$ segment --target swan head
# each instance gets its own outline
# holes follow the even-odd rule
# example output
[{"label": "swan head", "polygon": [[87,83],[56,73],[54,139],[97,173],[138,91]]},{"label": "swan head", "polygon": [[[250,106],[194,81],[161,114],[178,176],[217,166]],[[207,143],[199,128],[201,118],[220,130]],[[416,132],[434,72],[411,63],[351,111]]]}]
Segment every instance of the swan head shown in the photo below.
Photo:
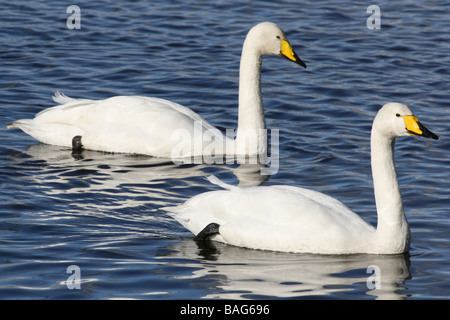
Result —
[{"label": "swan head", "polygon": [[306,64],[297,56],[286,37],[286,36],[282,29],[276,24],[269,22],[262,22],[253,27],[247,34],[246,43],[258,52],[259,55],[279,55],[300,65],[306,68]]},{"label": "swan head", "polygon": [[437,140],[438,136],[429,130],[419,122],[418,118],[414,116],[411,110],[406,105],[399,103],[392,103],[392,102],[384,105],[379,111],[374,121],[373,128],[392,138],[404,136],[420,136]]}]

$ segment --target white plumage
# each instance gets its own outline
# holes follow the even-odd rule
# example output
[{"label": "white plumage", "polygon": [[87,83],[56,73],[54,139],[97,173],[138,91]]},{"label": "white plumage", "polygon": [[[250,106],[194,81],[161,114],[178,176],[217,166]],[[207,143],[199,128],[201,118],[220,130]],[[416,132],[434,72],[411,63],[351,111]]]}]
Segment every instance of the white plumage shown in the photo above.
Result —
[{"label": "white plumage", "polygon": [[381,108],[373,123],[371,139],[372,166],[376,203],[378,215],[378,227],[374,228],[339,201],[322,193],[298,187],[280,185],[276,186],[257,186],[245,188],[234,187],[224,183],[214,177],[209,180],[227,190],[207,192],[193,197],[180,206],[161,208],[197,236],[210,223],[219,224],[219,234],[212,234],[211,239],[229,244],[255,249],[294,252],[329,254],[370,253],[379,254],[394,254],[408,251],[410,242],[409,228],[404,212],[393,161],[393,149],[395,136],[417,135],[437,139],[436,135],[427,130],[412,114],[407,106],[397,103],[389,103]]},{"label": "white plumage", "polygon": [[[54,96],[54,101],[61,104],[45,110],[37,114],[34,119],[18,120],[8,124],[9,128],[14,127],[19,128],[39,141],[48,144],[70,147],[75,136],[81,136],[81,142],[85,149],[114,152],[144,154],[158,157],[177,158],[191,157],[208,153],[208,155],[263,154],[267,146],[260,142],[261,129],[265,129],[265,125],[260,85],[260,76],[261,56],[267,54],[283,56],[305,67],[303,63],[293,51],[282,30],[273,23],[265,22],[257,25],[250,30],[243,45],[241,60],[239,98],[239,114],[237,135],[235,140],[228,138],[192,110],[176,103],[162,99],[138,96],[118,96],[103,100],[73,99],[59,93]],[[249,146],[245,143],[245,139],[254,136],[255,145]]]}]

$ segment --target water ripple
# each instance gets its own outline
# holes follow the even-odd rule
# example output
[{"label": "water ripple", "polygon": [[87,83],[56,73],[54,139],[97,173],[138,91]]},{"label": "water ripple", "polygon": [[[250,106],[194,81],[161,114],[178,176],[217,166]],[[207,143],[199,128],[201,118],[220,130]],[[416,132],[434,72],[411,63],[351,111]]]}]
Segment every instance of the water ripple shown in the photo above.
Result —
[{"label": "water ripple", "polygon": [[[2,62],[0,105],[0,186],[0,297],[4,299],[194,299],[198,298],[259,299],[265,298],[404,299],[448,299],[448,233],[449,157],[448,126],[450,27],[446,2],[381,2],[382,21],[380,31],[366,28],[366,6],[342,0],[333,2],[317,1],[300,5],[292,1],[257,1],[250,6],[243,2],[143,1],[111,2],[76,1],[82,12],[81,30],[68,30],[66,6],[53,0],[37,4],[24,1],[3,3],[2,8],[0,58]],[[157,208],[177,204],[199,193],[217,189],[206,181],[206,175],[214,174],[231,184],[284,184],[306,186],[338,198],[372,224],[376,224],[369,154],[370,127],[375,113],[382,104],[396,100],[409,104],[423,123],[442,138],[438,141],[400,138],[396,146],[396,158],[401,190],[412,233],[411,255],[387,256],[330,256],[296,255],[243,249],[224,246],[199,247],[188,232]],[[277,57],[264,57],[262,83],[267,127],[280,130],[280,169],[274,176],[261,177],[256,167],[232,165],[175,165],[168,159],[88,152],[75,159],[67,149],[39,144],[21,132],[6,130],[4,125],[12,120],[30,117],[52,104],[51,95],[57,88],[70,96],[102,99],[115,95],[145,95],[168,99],[190,107],[221,129],[236,128],[239,58],[245,34],[252,25],[267,20],[277,22],[284,28],[292,45],[308,66],[305,71]],[[81,290],[68,290],[66,268],[74,264],[81,268]],[[372,265],[380,266],[382,272],[381,289],[369,289],[367,268]]]}]

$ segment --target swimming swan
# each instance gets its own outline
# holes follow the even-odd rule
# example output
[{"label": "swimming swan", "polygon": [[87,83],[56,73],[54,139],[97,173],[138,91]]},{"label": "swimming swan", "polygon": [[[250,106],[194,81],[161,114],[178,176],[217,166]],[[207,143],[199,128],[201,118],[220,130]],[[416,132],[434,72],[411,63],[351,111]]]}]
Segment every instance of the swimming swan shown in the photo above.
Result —
[{"label": "swimming swan", "polygon": [[179,206],[160,209],[172,216],[181,224],[196,235],[195,240],[212,239],[232,245],[256,249],[290,252],[328,254],[350,254],[354,253],[393,254],[408,252],[410,243],[410,231],[405,215],[396,175],[393,157],[394,142],[396,137],[411,135],[439,139],[436,135],[424,127],[412,113],[407,106],[399,103],[388,103],[381,108],[374,120],[371,135],[371,159],[375,198],[378,215],[378,225],[375,229],[338,200],[319,192],[302,188],[284,185],[241,188],[229,185],[212,176],[210,181],[226,189],[208,192],[195,196]]},{"label": "swimming swan", "polygon": [[[263,154],[268,146],[259,140],[253,140],[260,145],[249,146],[245,140],[255,136],[260,139],[259,135],[265,128],[265,124],[260,86],[260,69],[263,55],[280,55],[306,68],[304,62],[296,55],[282,30],[275,23],[263,22],[253,27],[248,33],[243,45],[240,66],[238,128],[235,139],[227,137],[190,109],[175,103],[162,99],[138,96],[117,96],[102,100],[73,99],[57,92],[53,98],[60,105],[44,110],[31,119],[18,120],[7,124],[7,128],[16,127],[43,143],[69,147],[81,144],[86,149],[110,152],[145,154],[157,157],[180,158],[201,155],[208,151],[213,155],[240,154],[244,155]],[[223,147],[205,151],[212,141]]]}]

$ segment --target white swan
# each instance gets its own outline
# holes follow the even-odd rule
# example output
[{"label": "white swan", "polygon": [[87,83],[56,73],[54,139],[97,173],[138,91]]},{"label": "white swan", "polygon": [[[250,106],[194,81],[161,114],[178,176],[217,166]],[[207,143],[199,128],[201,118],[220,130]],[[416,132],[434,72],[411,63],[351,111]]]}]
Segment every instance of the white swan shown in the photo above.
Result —
[{"label": "white swan", "polygon": [[[19,128],[39,141],[48,144],[71,147],[73,137],[79,136],[75,144],[81,143],[85,149],[113,152],[145,154],[158,157],[179,158],[201,155],[208,151],[213,155],[240,154],[247,155],[264,153],[267,144],[261,144],[250,146],[244,141],[254,132],[259,141],[261,129],[265,129],[265,124],[260,86],[260,71],[262,55],[280,55],[306,68],[304,62],[295,54],[284,33],[277,25],[269,22],[263,22],[253,27],[248,33],[243,45],[240,67],[238,128],[235,139],[227,137],[190,109],[170,101],[154,98],[138,96],[118,96],[103,100],[73,99],[57,92],[53,100],[61,105],[44,110],[36,115],[34,119],[17,120],[8,124],[8,128],[14,127]],[[205,150],[211,142],[223,145],[212,150]]]},{"label": "white swan", "polygon": [[212,191],[195,196],[179,206],[160,209],[171,215],[180,223],[196,235],[197,240],[208,238],[233,245],[256,249],[292,252],[331,254],[369,253],[374,254],[396,254],[408,251],[410,242],[410,234],[402,203],[393,160],[393,150],[395,137],[410,135],[422,136],[438,139],[436,135],[425,128],[405,105],[397,103],[388,103],[380,109],[373,123],[371,135],[371,157],[375,196],[378,215],[378,225],[376,229],[367,223],[338,200],[319,192],[297,187],[281,185],[275,186],[260,186],[241,188],[228,185],[215,178],[209,180],[228,190]]}]

